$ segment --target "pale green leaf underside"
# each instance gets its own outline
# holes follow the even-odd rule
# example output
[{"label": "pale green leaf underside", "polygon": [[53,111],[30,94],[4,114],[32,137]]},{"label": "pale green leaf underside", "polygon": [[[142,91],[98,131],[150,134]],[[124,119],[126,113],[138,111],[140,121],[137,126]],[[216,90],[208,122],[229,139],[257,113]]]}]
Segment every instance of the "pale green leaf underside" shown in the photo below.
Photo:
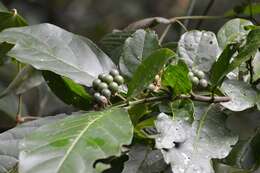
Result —
[{"label": "pale green leaf underside", "polygon": [[132,124],[126,111],[121,109],[112,109],[101,112],[93,112],[87,113],[77,116],[72,116],[53,124],[48,125],[41,128],[31,135],[26,138],[21,145],[20,160],[19,169],[20,173],[42,173],[42,170],[49,173],[93,173],[96,171],[93,167],[94,162],[98,159],[120,154],[121,146],[124,144],[130,144],[133,133]]},{"label": "pale green leaf underside", "polygon": [[50,24],[41,24],[27,27],[13,28],[7,29],[0,33],[0,42],[7,42],[16,45],[8,54],[10,56],[24,63],[29,64],[38,69],[52,71],[60,75],[68,77],[78,83],[90,86],[92,81],[101,73],[106,73],[114,67],[113,63],[106,54],[101,51],[95,44],[86,38],[73,34],[54,25]]}]

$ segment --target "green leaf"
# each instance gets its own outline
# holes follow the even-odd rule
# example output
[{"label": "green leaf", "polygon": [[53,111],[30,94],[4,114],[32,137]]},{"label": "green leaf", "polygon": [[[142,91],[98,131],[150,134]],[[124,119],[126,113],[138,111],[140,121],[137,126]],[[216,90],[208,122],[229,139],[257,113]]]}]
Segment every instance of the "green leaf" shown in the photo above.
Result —
[{"label": "green leaf", "polygon": [[252,173],[252,171],[245,170],[230,166],[231,165],[226,165],[221,163],[217,163],[214,165],[214,169],[215,173]]},{"label": "green leaf", "polygon": [[225,158],[225,163],[229,164],[227,165],[232,165],[237,167],[238,168],[246,169],[249,170],[255,167],[256,166],[258,161],[260,161],[260,155],[257,153],[260,153],[260,133],[259,131],[255,133],[248,139],[246,140],[239,140],[237,144],[235,145],[227,158]]},{"label": "green leaf", "polygon": [[250,32],[243,27],[247,26],[252,25],[254,24],[252,22],[248,20],[242,19],[236,18],[238,19],[234,19],[230,20],[226,23],[224,25],[219,31],[217,35],[220,47],[223,49],[229,44],[238,43],[240,43],[243,38],[244,40],[245,36]]},{"label": "green leaf", "polygon": [[155,32],[156,31],[147,30],[147,31],[140,29],[135,32],[132,36],[127,39],[126,40],[123,48],[123,52],[121,57],[120,58],[119,65],[121,73],[126,76],[131,77],[138,67],[142,62],[144,60],[154,51],[160,47],[159,44],[158,37]]},{"label": "green leaf", "polygon": [[147,105],[145,104],[139,104],[132,106],[129,110],[128,108],[128,112],[132,122],[134,126],[136,125],[143,116],[150,112],[150,110],[149,110]]},{"label": "green leaf", "polygon": [[234,45],[227,45],[221,54],[216,62],[212,65],[210,77],[211,86],[213,90],[218,86],[220,86],[222,83],[224,79],[225,78],[221,78],[222,74],[228,69],[230,60],[235,52],[236,52],[236,49]]},{"label": "green leaf", "polygon": [[26,26],[28,25],[26,21],[19,15],[19,13],[18,15],[16,10],[15,10],[11,12],[5,11],[0,11],[0,31],[1,31],[7,28],[16,27]]},{"label": "green leaf", "polygon": [[163,157],[160,151],[158,150],[152,150],[150,147],[142,145],[134,145],[128,154],[129,159],[124,165],[124,169],[122,173],[154,173],[161,172],[165,170],[167,166],[163,159]]},{"label": "green leaf", "polygon": [[161,48],[163,49],[156,50],[141,63],[133,75],[132,79],[129,84],[127,96],[129,97],[133,97],[137,95],[143,91],[154,79],[155,75],[159,73],[159,72],[163,67],[166,62],[171,58],[175,58],[175,53],[169,49],[165,48]]},{"label": "green leaf", "polygon": [[243,14],[249,16],[251,15],[251,13],[254,15],[260,14],[260,3],[251,3],[253,4],[244,6],[244,4],[241,5],[243,5],[242,7],[238,6],[236,7],[240,8],[238,10],[236,9],[231,10],[225,13],[225,16],[234,16],[238,14]]},{"label": "green leaf", "polygon": [[104,36],[100,42],[101,47],[111,58],[115,64],[117,64],[119,63],[119,59],[122,53],[123,49],[123,47],[125,40],[133,34],[133,32],[119,31],[113,31],[113,32],[108,34]]},{"label": "green leaf", "polygon": [[0,12],[7,12],[8,10],[1,1],[0,3]]},{"label": "green leaf", "polygon": [[7,52],[8,52],[12,49],[14,45],[6,43],[5,41],[4,43],[0,43],[0,64],[2,65],[4,63],[5,59],[4,59],[6,56]]},{"label": "green leaf", "polygon": [[42,71],[43,75],[48,85],[55,94],[58,97],[67,104],[70,105],[72,105],[83,110],[85,110],[89,109],[92,103],[92,96],[88,93],[86,91],[81,85],[77,84],[73,81],[68,78],[64,77],[62,77],[56,74],[49,71]]},{"label": "green leaf", "polygon": [[164,72],[162,78],[162,84],[167,87],[171,87],[174,92],[175,95],[184,94],[189,93],[190,92],[192,88],[192,84],[188,76],[189,69],[188,68],[186,64],[182,61],[178,61],[178,64],[174,65],[169,65],[165,71]]},{"label": "green leaf", "polygon": [[252,107],[255,106],[257,93],[250,85],[242,81],[234,80],[226,80],[223,84],[221,88],[222,91],[228,95],[231,99],[231,101],[224,103],[222,103],[220,104],[230,110],[235,111],[242,111]]},{"label": "green leaf", "polygon": [[33,26],[18,28],[10,28],[0,33],[0,42],[7,42],[16,45],[7,55],[23,63],[29,64],[37,69],[44,70],[48,70],[71,79],[78,83],[83,84],[87,86],[91,86],[93,80],[101,73],[107,73],[114,67],[113,63],[106,54],[105,54],[92,42],[86,38],[76,35],[75,35],[56,26],[51,24],[42,24]]},{"label": "green leaf", "polygon": [[[222,72],[223,73],[213,80],[216,81],[222,81],[228,73],[232,71],[239,66],[244,62],[248,61],[250,58],[255,56],[255,54],[260,46],[260,29],[256,29],[258,30],[253,30],[249,33],[247,37],[247,41],[245,45],[240,50],[237,56],[234,57],[232,62],[230,63],[229,64],[228,68]],[[220,59],[219,61],[224,61]]]},{"label": "green leaf", "polygon": [[208,113],[208,118],[207,118],[199,136],[197,136],[197,129],[199,125],[199,121],[194,121],[192,125],[185,121],[179,120],[172,120],[172,118],[163,113],[159,115],[155,124],[157,130],[159,134],[156,138],[156,147],[162,151],[166,163],[170,163],[174,173],[193,172],[201,172],[210,173],[214,172],[211,163],[211,158],[216,158],[220,159],[226,157],[232,148],[231,146],[237,142],[237,138],[235,135],[231,134],[229,130],[225,128],[225,116],[220,111],[215,109],[211,109]]},{"label": "green leaf", "polygon": [[260,79],[260,53],[258,50],[256,54],[256,55],[253,60],[252,63],[254,73],[253,76],[253,80],[255,81],[259,79]]},{"label": "green leaf", "polygon": [[21,173],[39,173],[43,171],[50,173],[79,173],[83,172],[92,173],[95,171],[93,164],[97,159],[106,158],[110,156],[119,155],[123,144],[130,144],[133,136],[133,129],[130,118],[125,110],[121,109],[111,109],[100,112],[95,112],[83,113],[77,116],[70,116],[62,120],[42,127],[38,129],[33,133],[26,137],[24,141],[20,144],[21,150],[19,160],[20,158],[19,171]]},{"label": "green leaf", "polygon": [[35,70],[32,66],[28,65],[26,65],[16,76],[8,86],[5,90],[0,93],[0,98],[4,97],[12,92],[13,92],[16,94],[21,94],[29,90],[30,89],[40,85],[43,81],[40,71]]},{"label": "green leaf", "polygon": [[6,173],[18,164],[19,160],[18,158],[19,156],[19,144],[23,139],[26,135],[28,135],[41,126],[56,121],[65,117],[66,115],[62,114],[64,115],[60,115],[49,117],[41,118],[37,120],[20,125],[16,127],[1,134],[0,135],[0,173]]},{"label": "green leaf", "polygon": [[177,100],[173,102],[171,102],[171,111],[173,115],[174,120],[178,120],[179,119],[184,120],[190,123],[193,123],[194,119],[194,105],[192,101],[188,99],[184,99],[180,100]]},{"label": "green leaf", "polygon": [[183,59],[187,65],[191,68],[193,67],[204,71],[207,72],[209,71],[212,65],[215,61],[219,53],[219,49],[217,39],[214,33],[212,33],[214,32],[193,30],[185,33],[182,35],[180,40],[178,44],[178,53],[181,59]]}]

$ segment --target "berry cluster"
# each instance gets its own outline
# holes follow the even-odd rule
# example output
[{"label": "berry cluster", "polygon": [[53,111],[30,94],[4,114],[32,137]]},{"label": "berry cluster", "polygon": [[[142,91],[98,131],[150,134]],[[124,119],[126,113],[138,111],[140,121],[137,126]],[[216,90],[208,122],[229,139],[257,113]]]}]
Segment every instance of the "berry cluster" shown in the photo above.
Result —
[{"label": "berry cluster", "polygon": [[204,88],[206,88],[208,85],[208,83],[206,79],[205,78],[205,73],[203,71],[196,69],[191,69],[193,70],[189,72],[188,75],[190,79],[195,86],[199,86],[198,85]]},{"label": "berry cluster", "polygon": [[97,102],[103,104],[107,104],[109,99],[110,99],[111,95],[117,93],[119,89],[119,86],[123,84],[124,82],[124,78],[119,74],[118,70],[114,69],[110,71],[109,74],[100,74],[97,79],[94,80],[92,84],[93,89],[95,90],[94,97]]}]

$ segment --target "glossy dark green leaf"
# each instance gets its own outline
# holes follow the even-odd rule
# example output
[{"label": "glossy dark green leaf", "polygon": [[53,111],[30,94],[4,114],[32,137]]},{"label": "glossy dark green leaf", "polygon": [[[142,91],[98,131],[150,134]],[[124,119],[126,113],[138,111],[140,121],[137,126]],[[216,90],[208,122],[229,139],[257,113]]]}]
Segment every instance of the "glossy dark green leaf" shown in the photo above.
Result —
[{"label": "glossy dark green leaf", "polygon": [[68,105],[72,105],[78,108],[85,110],[89,109],[92,103],[92,96],[88,93],[86,91],[84,87],[76,83],[68,78],[64,77],[62,77],[56,74],[49,71],[42,71],[43,75],[48,85],[54,93],[57,96]]},{"label": "glossy dark green leaf", "polygon": [[[223,80],[228,73],[232,71],[239,66],[244,62],[248,61],[251,57],[254,57],[257,51],[260,46],[260,29],[256,29],[258,30],[253,30],[249,33],[247,37],[247,41],[245,45],[240,49],[238,55],[233,58],[233,60],[228,66],[221,74],[222,75],[217,75],[217,77],[214,77],[214,83],[218,83]],[[217,62],[218,64],[218,61],[223,61],[223,59],[219,59]]]},{"label": "glossy dark green leaf", "polygon": [[175,53],[169,49],[165,48],[163,48],[155,51],[143,61],[142,62],[137,69],[133,75],[132,79],[129,84],[128,89],[128,94],[127,92],[128,97],[133,97],[137,95],[143,91],[154,79],[155,75],[158,74],[168,60],[175,57]]},{"label": "glossy dark green leaf", "polygon": [[123,47],[125,40],[133,34],[133,32],[119,31],[113,31],[113,32],[106,35],[101,39],[100,43],[101,47],[104,51],[106,53],[110,56],[114,63],[117,64],[119,63],[119,59],[122,53],[123,49]]},{"label": "glossy dark green leaf", "polygon": [[19,173],[40,173],[44,170],[45,172],[52,173],[96,173],[96,171],[93,167],[94,162],[98,159],[104,159],[114,155],[119,156],[121,153],[121,149],[122,145],[131,143],[133,132],[132,124],[127,112],[122,109],[111,109],[98,112],[81,113],[83,114],[75,116],[72,115],[67,118],[45,126],[41,127],[25,138],[20,144],[20,156]]},{"label": "glossy dark green leaf", "polygon": [[234,45],[228,45],[223,51],[216,62],[213,65],[211,69],[210,80],[212,89],[214,89],[222,84],[224,78],[221,78],[223,72],[224,72],[228,69],[229,65],[229,63],[233,55],[236,51],[236,49]]},{"label": "glossy dark green leaf", "polygon": [[115,67],[111,59],[105,54],[91,41],[86,38],[71,33],[51,24],[41,24],[32,26],[7,29],[0,33],[0,41],[15,44],[15,47],[7,55],[23,63],[29,64],[37,69],[50,71],[67,77],[73,80],[77,83],[83,84],[87,86],[91,86],[93,80],[101,73],[107,73]]},{"label": "glossy dark green leaf", "polygon": [[[11,169],[16,166],[19,162],[19,144],[23,138],[27,135],[28,135],[41,126],[54,122],[67,116],[68,115],[58,115],[56,116],[41,118],[38,120],[26,123],[18,126],[1,134],[0,135],[0,173],[8,173],[9,169],[11,173]],[[13,171],[16,169],[12,170]]]},{"label": "glossy dark green leaf", "polygon": [[2,31],[2,30],[7,28],[16,27],[27,26],[27,23],[19,14],[18,15],[16,10],[12,10],[14,11],[8,12],[0,11],[0,31]]},{"label": "glossy dark green leaf", "polygon": [[162,82],[163,86],[170,87],[171,87],[175,95],[184,94],[189,93],[190,92],[192,88],[192,84],[188,76],[189,69],[186,64],[182,61],[179,61],[178,64],[174,65],[169,65],[165,71],[164,72],[162,78]]},{"label": "glossy dark green leaf", "polygon": [[132,36],[132,37],[127,38],[123,47],[123,51],[122,55],[120,59],[119,65],[121,73],[126,76],[131,77],[138,67],[142,62],[145,59],[154,51],[160,47],[159,44],[158,37],[154,31],[149,30],[147,31],[140,29],[135,32]]}]

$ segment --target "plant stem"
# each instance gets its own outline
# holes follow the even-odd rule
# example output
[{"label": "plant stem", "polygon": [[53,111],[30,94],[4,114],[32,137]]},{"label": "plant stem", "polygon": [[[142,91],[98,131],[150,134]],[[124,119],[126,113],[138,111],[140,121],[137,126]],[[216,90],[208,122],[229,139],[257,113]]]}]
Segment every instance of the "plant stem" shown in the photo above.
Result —
[{"label": "plant stem", "polygon": [[167,26],[163,32],[159,40],[160,45],[163,41],[169,30],[172,25],[173,24],[171,24],[167,25]]},{"label": "plant stem", "polygon": [[[216,0],[210,0],[205,10],[204,10],[202,14],[203,16],[207,15],[209,11],[213,5],[215,1]],[[199,28],[201,26],[202,22],[202,20],[199,20],[199,21],[196,28]]]},{"label": "plant stem", "polygon": [[247,67],[249,71],[250,77],[250,84],[253,84],[253,77],[254,73],[252,63],[253,60],[252,57],[245,63],[247,63]]},{"label": "plant stem", "polygon": [[[193,12],[195,6],[197,2],[197,0],[191,0],[191,2],[188,9],[187,14],[187,16],[191,16]],[[189,23],[189,19],[188,19],[184,21],[184,26],[187,27],[188,27]],[[182,34],[183,29],[181,32]]]},{"label": "plant stem", "polygon": [[115,106],[116,107],[127,107],[139,104],[141,104],[153,102],[159,101],[168,100],[172,101],[182,99],[190,99],[194,101],[205,102],[210,103],[214,103],[227,102],[231,100],[230,97],[225,97],[227,96],[222,97],[218,96],[213,97],[211,96],[205,96],[197,95],[193,93],[189,94],[191,95],[181,95],[173,98],[169,95],[158,96],[146,98],[141,99],[133,101],[127,101],[119,105]]},{"label": "plant stem", "polygon": [[[22,112],[22,96],[20,93],[18,96],[18,108],[16,116],[16,123],[19,124],[21,123],[22,116],[21,118]],[[22,64],[18,62],[18,75],[20,73],[22,68]]]},{"label": "plant stem", "polygon": [[221,19],[230,18],[226,16],[181,16],[179,17],[174,17],[169,19],[170,23],[173,23],[177,21],[175,20],[184,20],[188,19],[193,20],[200,20],[198,19],[203,20],[210,20]]}]

